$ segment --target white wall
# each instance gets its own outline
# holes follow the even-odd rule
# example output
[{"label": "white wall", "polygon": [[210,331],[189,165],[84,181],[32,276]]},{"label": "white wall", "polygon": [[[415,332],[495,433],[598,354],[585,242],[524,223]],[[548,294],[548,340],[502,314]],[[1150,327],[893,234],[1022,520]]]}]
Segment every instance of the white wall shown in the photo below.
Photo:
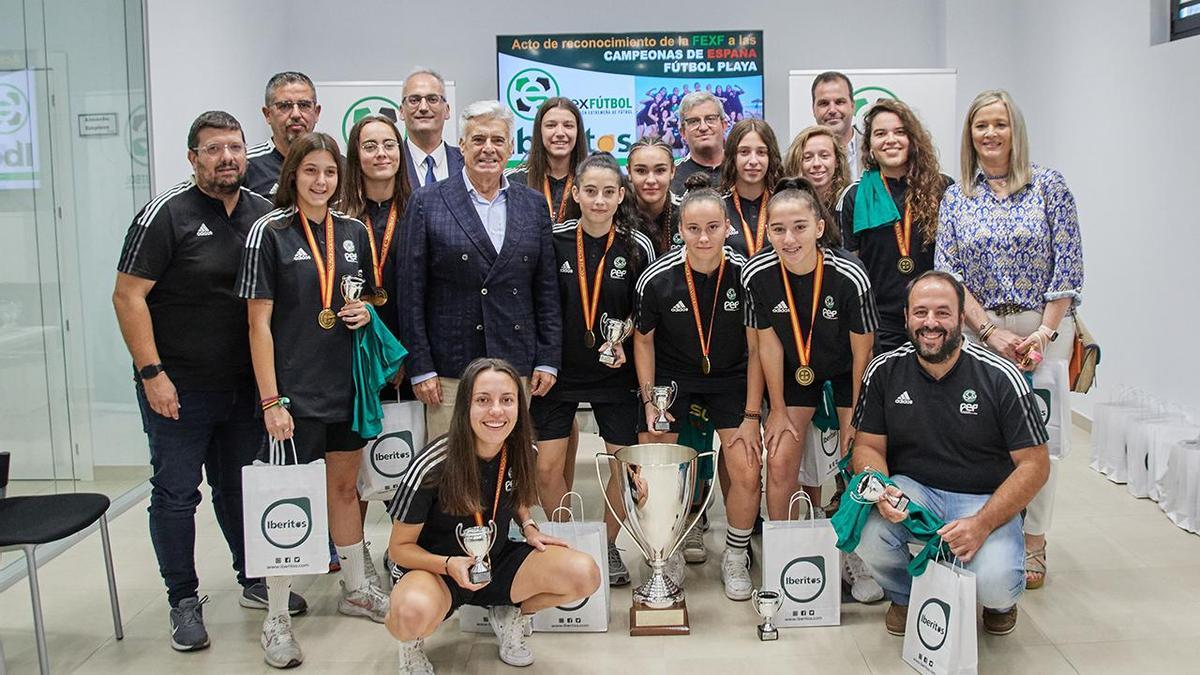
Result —
[{"label": "white wall", "polygon": [[1194,296],[1200,274],[1195,255],[1200,248],[1200,217],[1195,200],[1200,181],[1200,136],[1193,130],[1200,108],[1199,37],[1151,46],[1151,19],[1160,0],[1018,1],[1001,8],[1001,3],[967,0],[947,6],[947,57],[960,60],[962,107],[978,89],[1001,84],[1012,91],[1030,126],[1034,160],[1061,170],[1077,199],[1083,237],[1086,276],[1082,314],[1104,349],[1099,388],[1075,401],[1076,408],[1088,416],[1095,401],[1105,400],[1120,383],[1138,386],[1166,399],[1200,408],[1200,365],[1185,352],[1200,326]]},{"label": "white wall", "polygon": [[[191,123],[203,111],[217,109],[228,111],[240,121],[251,145],[269,138],[269,129],[262,117],[263,89],[270,75],[291,66],[289,45],[295,41],[295,30],[302,27],[300,17],[290,10],[292,4],[279,0],[257,0],[248,3],[235,0],[208,0],[196,3],[167,0],[146,0],[146,23],[148,31],[147,58],[149,67],[155,189],[163,190],[191,174],[186,158],[186,136]],[[325,55],[342,52],[349,58],[357,51],[324,39],[304,43],[308,48]],[[343,11],[343,5],[326,5],[324,12]]]}]

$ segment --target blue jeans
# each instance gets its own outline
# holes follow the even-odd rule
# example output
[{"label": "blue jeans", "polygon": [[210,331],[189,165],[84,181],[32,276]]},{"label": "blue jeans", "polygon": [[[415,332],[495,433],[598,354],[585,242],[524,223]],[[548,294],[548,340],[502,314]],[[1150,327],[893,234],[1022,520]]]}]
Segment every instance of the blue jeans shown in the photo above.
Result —
[{"label": "blue jeans", "polygon": [[148,436],[152,469],[149,515],[150,534],[171,606],[177,606],[180,600],[197,596],[199,582],[195,567],[195,510],[201,500],[200,485],[203,471],[206,476],[217,521],[228,544],[239,584],[246,586],[253,582],[245,577],[242,502],[241,469],[252,462],[263,443],[265,429],[258,415],[258,401],[253,381],[248,381],[235,390],[213,391],[178,390],[179,420],[160,416],[149,407],[141,383],[136,386],[145,432]]},{"label": "blue jeans", "polygon": [[[996,611],[1006,611],[1014,606],[1024,590],[1024,540],[1020,516],[1015,516],[992,532],[965,568],[976,575],[978,603],[984,608]],[[911,559],[907,543],[915,540],[903,524],[889,523],[876,509],[872,509],[856,552],[866,564],[876,581],[881,585],[890,601],[900,605],[908,605],[912,580],[906,569]],[[948,522],[976,514],[990,498],[991,494],[971,494],[951,492],[927,487],[906,476],[899,475],[891,477],[904,494]]]}]

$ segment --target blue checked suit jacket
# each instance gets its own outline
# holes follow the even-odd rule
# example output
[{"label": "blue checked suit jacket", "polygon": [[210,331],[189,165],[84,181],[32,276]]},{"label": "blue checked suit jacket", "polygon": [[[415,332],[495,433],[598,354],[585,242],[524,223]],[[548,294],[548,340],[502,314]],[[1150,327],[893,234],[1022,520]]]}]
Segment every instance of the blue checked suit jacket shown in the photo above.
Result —
[{"label": "blue checked suit jacket", "polygon": [[507,227],[502,249],[497,253],[469,197],[461,171],[436,184],[414,191],[403,216],[396,267],[400,339],[410,353],[405,371],[412,377],[435,371],[440,376],[458,378],[471,360],[484,356],[507,359],[522,375],[529,375],[536,366],[560,367],[562,322],[550,217],[542,194],[524,186],[511,183],[506,194]]}]

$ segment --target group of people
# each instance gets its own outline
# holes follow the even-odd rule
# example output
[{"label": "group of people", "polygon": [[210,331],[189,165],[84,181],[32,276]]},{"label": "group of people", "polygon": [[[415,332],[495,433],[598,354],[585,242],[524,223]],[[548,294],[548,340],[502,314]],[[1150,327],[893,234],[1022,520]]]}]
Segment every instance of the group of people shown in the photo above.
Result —
[{"label": "group of people", "polygon": [[[814,126],[800,132],[785,151],[765,120],[732,116],[723,100],[697,86],[678,101],[680,132],[690,154],[676,163],[671,142],[652,134],[635,141],[623,167],[612,155],[588,152],[582,116],[569,98],[549,98],[538,110],[530,153],[518,171],[504,171],[513,150],[513,117],[498,101],[477,101],[461,110],[458,148],[441,140],[449,110],[442,77],[422,68],[404,80],[403,135],[390,118],[371,114],[353,125],[346,148],[313,129],[321,110],[312,80],[297,72],[278,73],[267,83],[263,113],[272,138],[248,149],[240,123],[220,110],[200,114],[186,139],[193,177],[150,200],[132,222],[120,258],[114,304],[131,357],[154,469],[149,528],[168,593],[173,647],[187,651],[208,646],[194,561],[194,516],[203,472],[242,587],[241,605],[268,610],[261,639],[267,663],[288,668],[303,661],[290,618],[308,608],[285,577],[245,578],[239,469],[262,454],[269,439],[294,442],[299,462],[326,461],[330,535],[343,589],[337,610],[383,623],[398,641],[402,672],[433,672],[421,643],[463,603],[488,607],[504,663],[528,666],[527,623],[532,612],[590,596],[603,580],[593,559],[540,532],[532,506],[551,514],[573,483],[579,406],[589,404],[609,451],[638,442],[675,442],[697,418],[714,429],[722,449],[716,470],[728,523],[720,566],[724,593],[737,601],[751,596],[749,544],[765,490],[767,518],[786,519],[789,499],[802,487],[820,504],[820,487],[798,485],[806,432],[819,408],[832,407],[853,470],[879,470],[948,523],[942,536],[956,556],[977,574],[987,630],[1011,632],[1020,591],[1043,584],[1055,473],[1027,376],[1043,362],[1066,359],[1084,275],[1074,201],[1059,173],[1030,163],[1024,120],[1007,92],[986,90],[975,99],[964,121],[959,181],[939,173],[936,147],[916,114],[900,100],[876,101],[855,130],[851,81],[840,72],[823,73],[812,83]],[[403,369],[379,396],[424,403],[429,444],[414,457],[388,510],[394,521],[382,576],[367,548],[355,480],[366,440],[354,432],[353,333],[377,318],[409,351]],[[902,634],[910,582],[900,513],[881,501],[844,572],[861,600],[890,599],[886,628]],[[490,584],[473,584],[454,530],[491,521],[498,525]],[[629,583],[630,574],[615,545],[619,522],[608,517],[610,584]],[[649,392],[658,385],[678,388],[663,431]],[[346,300],[334,289],[345,274],[363,278],[362,298]],[[702,534],[684,544],[685,561],[706,559]],[[605,328],[623,322],[630,338],[610,344]],[[525,541],[503,537],[511,520]],[[621,487],[615,471],[606,488],[615,497]]]},{"label": "group of people", "polygon": [[734,123],[752,115],[747,112],[741,98],[747,92],[742,87],[732,83],[717,85],[707,84],[702,91],[700,82],[695,82],[694,91],[688,83],[678,87],[673,87],[669,93],[664,85],[646,91],[643,99],[638,103],[640,107],[636,116],[637,137],[658,136],[669,146],[679,152],[687,147],[681,127],[682,119],[679,114],[679,108],[683,99],[693,92],[708,92],[720,103],[725,116],[729,122]]}]

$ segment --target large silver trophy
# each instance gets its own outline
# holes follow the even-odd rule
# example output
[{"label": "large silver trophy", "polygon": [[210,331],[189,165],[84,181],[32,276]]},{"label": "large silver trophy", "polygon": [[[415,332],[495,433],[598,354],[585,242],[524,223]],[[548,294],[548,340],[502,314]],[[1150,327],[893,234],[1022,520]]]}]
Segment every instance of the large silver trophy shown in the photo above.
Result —
[{"label": "large silver trophy", "polygon": [[651,577],[633,591],[633,605],[630,611],[630,635],[663,635],[690,633],[684,591],[663,573],[667,560],[677,551],[686,535],[698,522],[711,501],[714,490],[709,490],[702,507],[694,518],[688,519],[700,457],[711,456],[715,465],[717,452],[698,453],[691,448],[674,444],[651,443],[628,446],[614,453],[596,453],[595,460],[597,475],[604,493],[600,467],[601,458],[608,458],[622,477],[621,484],[622,502],[626,515],[623,521],[605,494],[606,505],[640,550],[651,567]]},{"label": "large silver trophy", "polygon": [[620,344],[632,333],[633,323],[630,319],[619,319],[611,318],[605,313],[601,315],[600,324],[601,334],[608,346],[600,352],[599,361],[606,365],[612,365],[617,361],[616,346]]},{"label": "large silver trophy", "polygon": [[469,581],[474,584],[485,584],[491,582],[491,571],[489,553],[496,536],[496,523],[490,520],[486,526],[476,526],[464,528],[462,523],[457,524],[456,535],[461,548],[469,556],[475,559],[469,570]]},{"label": "large silver trophy", "polygon": [[650,392],[650,401],[655,409],[657,414],[653,423],[653,431],[661,432],[670,431],[670,422],[667,418],[667,411],[674,402],[678,393],[678,384],[673,380],[669,386],[660,385],[651,387]]}]

